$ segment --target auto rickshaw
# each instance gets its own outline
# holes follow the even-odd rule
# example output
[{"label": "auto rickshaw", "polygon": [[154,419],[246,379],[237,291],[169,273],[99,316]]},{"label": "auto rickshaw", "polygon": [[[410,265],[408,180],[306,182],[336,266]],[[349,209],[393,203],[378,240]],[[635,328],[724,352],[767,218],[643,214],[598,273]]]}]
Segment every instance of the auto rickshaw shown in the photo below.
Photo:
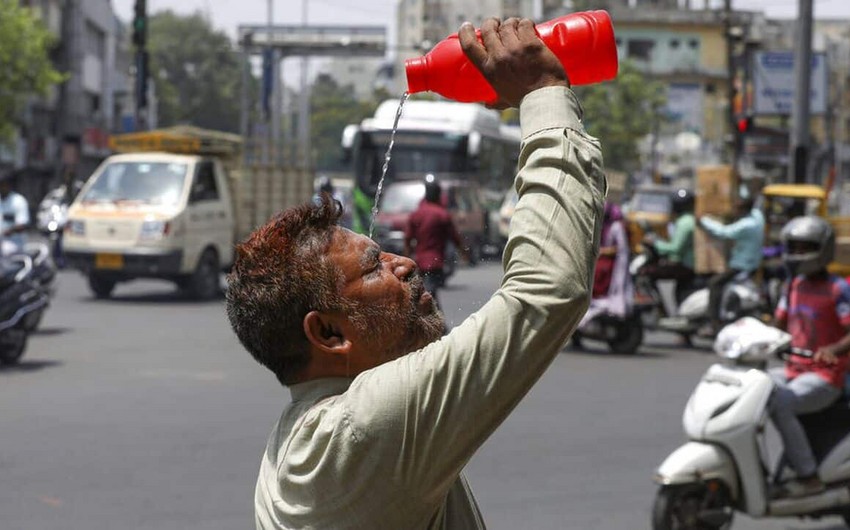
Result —
[{"label": "auto rickshaw", "polygon": [[648,226],[653,232],[664,238],[668,238],[668,225],[671,221],[672,203],[674,188],[660,185],[643,185],[636,188],[625,208],[625,217],[631,250],[634,254],[642,251],[642,242],[644,235],[644,227]]},{"label": "auto rickshaw", "polygon": [[786,223],[793,218],[804,215],[818,215],[828,220],[835,230],[836,236],[836,246],[835,261],[829,265],[829,271],[840,276],[850,276],[850,217],[830,216],[828,210],[828,190],[822,186],[810,184],[774,184],[763,187],[765,226],[765,266],[769,267],[780,259],[781,246],[780,233]]}]

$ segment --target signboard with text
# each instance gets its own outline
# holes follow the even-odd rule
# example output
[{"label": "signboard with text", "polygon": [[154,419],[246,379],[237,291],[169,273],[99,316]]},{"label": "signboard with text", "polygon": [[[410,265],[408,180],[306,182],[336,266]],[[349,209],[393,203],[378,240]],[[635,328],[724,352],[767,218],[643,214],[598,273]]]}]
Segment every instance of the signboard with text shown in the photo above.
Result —
[{"label": "signboard with text", "polygon": [[[795,89],[794,74],[794,54],[790,51],[766,51],[756,53],[754,57],[753,72],[754,97],[753,108],[754,113],[758,115],[786,115],[792,113]],[[825,53],[815,53],[812,57],[810,73],[810,114],[825,114],[827,105],[827,71]]]}]

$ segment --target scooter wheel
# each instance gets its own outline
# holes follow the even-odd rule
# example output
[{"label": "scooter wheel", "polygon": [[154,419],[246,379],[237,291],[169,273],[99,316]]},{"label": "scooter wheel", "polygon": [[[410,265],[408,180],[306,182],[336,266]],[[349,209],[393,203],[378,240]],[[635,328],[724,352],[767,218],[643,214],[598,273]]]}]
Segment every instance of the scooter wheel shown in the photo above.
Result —
[{"label": "scooter wheel", "polygon": [[657,493],[653,509],[652,530],[728,530],[732,526],[734,512],[729,503],[725,487],[713,492],[703,484],[687,484],[689,485],[662,486]]},{"label": "scooter wheel", "polygon": [[0,341],[0,364],[5,365],[10,365],[18,363],[25,351],[27,340],[27,334],[24,330],[13,328],[5,332],[5,336]]}]

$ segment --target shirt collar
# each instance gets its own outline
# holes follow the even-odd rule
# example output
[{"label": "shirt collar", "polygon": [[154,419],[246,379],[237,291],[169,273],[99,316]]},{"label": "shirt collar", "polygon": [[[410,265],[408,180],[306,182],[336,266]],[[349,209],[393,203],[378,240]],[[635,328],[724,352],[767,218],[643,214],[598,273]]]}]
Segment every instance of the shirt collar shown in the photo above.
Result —
[{"label": "shirt collar", "polygon": [[350,378],[320,378],[289,386],[292,401],[316,401],[324,397],[342,394],[347,390],[353,380]]}]

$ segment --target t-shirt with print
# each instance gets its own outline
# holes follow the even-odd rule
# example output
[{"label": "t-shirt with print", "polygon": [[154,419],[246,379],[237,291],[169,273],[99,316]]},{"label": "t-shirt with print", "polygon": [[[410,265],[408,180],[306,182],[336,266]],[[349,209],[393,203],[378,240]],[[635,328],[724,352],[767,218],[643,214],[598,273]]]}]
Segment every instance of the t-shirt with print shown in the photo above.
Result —
[{"label": "t-shirt with print", "polygon": [[[790,304],[788,293],[783,295],[776,310],[777,319],[787,318],[787,330],[791,334],[793,347],[809,350],[815,352],[820,348],[836,343],[844,337],[850,324],[850,286],[845,279],[833,274],[823,278],[815,279],[800,276],[794,277],[790,290]],[[834,386],[843,387],[844,379],[850,360],[847,355],[839,356],[838,362],[832,365],[801,356],[792,356],[786,364],[786,374],[790,380],[806,372],[815,372]]]}]

